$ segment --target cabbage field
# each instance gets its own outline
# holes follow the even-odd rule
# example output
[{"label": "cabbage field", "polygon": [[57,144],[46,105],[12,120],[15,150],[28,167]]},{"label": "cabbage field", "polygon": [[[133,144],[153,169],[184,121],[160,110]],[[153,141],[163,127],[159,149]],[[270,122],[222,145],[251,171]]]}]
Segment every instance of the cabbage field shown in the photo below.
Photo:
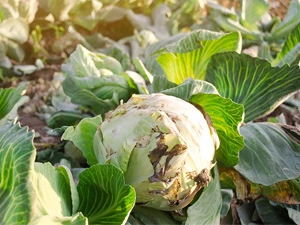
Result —
[{"label": "cabbage field", "polygon": [[0,225],[276,225],[300,224],[300,0],[0,0]]}]

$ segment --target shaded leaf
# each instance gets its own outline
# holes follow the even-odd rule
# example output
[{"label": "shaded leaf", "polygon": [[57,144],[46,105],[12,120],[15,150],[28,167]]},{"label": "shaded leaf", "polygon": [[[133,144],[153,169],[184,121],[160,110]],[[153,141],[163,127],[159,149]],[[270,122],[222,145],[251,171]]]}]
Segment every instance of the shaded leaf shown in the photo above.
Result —
[{"label": "shaded leaf", "polygon": [[273,58],[271,54],[271,51],[269,43],[268,43],[264,41],[263,41],[259,47],[258,52],[258,57],[266,60],[270,62],[274,61],[273,60]]},{"label": "shaded leaf", "polygon": [[97,130],[97,127],[101,124],[102,120],[101,116],[96,116],[98,117],[88,118],[82,119],[76,127],[68,127],[64,133],[62,137],[63,140],[67,140],[72,141],[77,148],[79,148],[87,160],[90,166],[91,165],[99,163],[95,154],[93,146],[93,142],[94,136]]},{"label": "shaded leaf", "polygon": [[284,209],[279,206],[274,206],[270,204],[268,200],[261,198],[255,201],[255,203],[256,209],[259,216],[263,222],[263,223],[267,225],[282,224],[293,224],[293,221],[289,218],[287,213],[285,209]]},{"label": "shaded leaf", "polygon": [[171,82],[163,75],[156,75],[153,77],[153,81],[151,85],[151,93],[155,93],[160,92],[166,89],[172,88],[178,86],[175,83]]},{"label": "shaded leaf", "polygon": [[222,29],[228,32],[235,32],[237,31],[244,35],[251,35],[251,31],[250,31],[246,28],[241,25],[237,20],[232,19],[232,18],[217,14],[214,13],[213,19]]},{"label": "shaded leaf", "polygon": [[245,148],[240,153],[240,158],[239,163],[235,167],[239,172],[249,180],[255,183],[262,184],[268,186],[284,180],[291,180],[300,176],[300,142],[297,142],[291,137],[278,125],[271,123],[251,123],[241,127],[241,134],[243,135],[245,142]]},{"label": "shaded leaf", "polygon": [[300,224],[300,210],[299,205],[300,207],[299,203],[298,205],[284,205],[288,212],[289,217],[297,224]]},{"label": "shaded leaf", "polygon": [[103,114],[117,106],[121,100],[126,101],[136,89],[131,87],[128,82],[128,75],[124,74],[122,66],[115,58],[99,53],[90,51],[79,44],[75,51],[71,54],[66,63],[61,66],[66,78],[62,84],[65,94],[69,96],[72,102],[76,104],[82,105],[88,108],[95,114]]},{"label": "shaded leaf", "polygon": [[221,217],[225,217],[228,213],[230,209],[231,205],[231,203],[233,196],[234,195],[233,190],[229,189],[221,189],[222,201]]},{"label": "shaded leaf", "polygon": [[30,23],[34,20],[36,12],[38,8],[39,1],[37,0],[26,0],[28,1],[16,0],[13,1],[9,0],[1,0],[0,11],[0,20],[2,19],[14,17],[12,18],[22,18],[25,22],[29,24]]},{"label": "shaded leaf", "polygon": [[251,203],[243,203],[242,205],[238,205],[236,209],[237,209],[238,215],[242,225],[257,225],[259,224],[253,223],[252,224],[253,219],[253,215],[255,212],[255,204],[254,206],[253,202],[249,202]]},{"label": "shaded leaf", "polygon": [[134,65],[136,69],[141,75],[145,80],[147,82],[152,83],[153,81],[153,76],[146,68],[142,61],[138,58],[134,58],[133,61]]},{"label": "shaded leaf", "polygon": [[86,89],[82,89],[76,86],[75,82],[71,79],[66,78],[62,84],[64,89],[64,92],[71,98],[71,102],[77,104],[82,105],[86,107],[91,110],[94,114],[103,114],[110,110],[114,109],[118,104],[119,102],[118,96],[114,94],[112,98],[110,99],[104,99],[99,98],[91,91]]},{"label": "shaded leaf", "polygon": [[189,79],[183,83],[175,87],[171,88],[161,91],[161,93],[174,96],[182,99],[186,101],[189,101],[191,97],[191,96],[196,94],[201,93],[218,94],[218,93],[215,87],[209,83],[205,81]]},{"label": "shaded leaf", "polygon": [[300,0],[292,0],[289,5],[289,7],[285,17],[284,18],[282,22],[273,27],[271,33],[274,38],[280,38],[285,36],[297,26],[300,22]]},{"label": "shaded leaf", "polygon": [[41,8],[49,13],[51,13],[57,20],[61,21],[65,20],[69,18],[68,14],[71,8],[74,6],[75,2],[76,1],[68,0],[39,0],[39,7],[41,7]]},{"label": "shaded leaf", "polygon": [[25,56],[26,55],[24,50],[21,45],[15,42],[8,39],[3,43],[5,44],[7,48],[6,53],[7,56],[20,62],[24,60]]},{"label": "shaded leaf", "polygon": [[242,11],[241,18],[243,19],[243,23],[244,23],[246,27],[248,27],[252,29],[256,29],[256,22],[258,22],[267,11],[268,9],[268,2],[265,0],[243,0],[242,3]]},{"label": "shaded leaf", "polygon": [[298,204],[300,201],[300,178],[294,179],[295,180],[282,181],[272,185],[266,186],[254,183],[248,180],[244,177],[237,171],[233,169],[225,168],[220,168],[220,179],[222,188],[231,188],[236,190],[237,198],[246,201],[252,200],[262,196],[270,200],[277,202],[289,204]]},{"label": "shaded leaf", "polygon": [[3,36],[13,41],[19,43],[17,44],[22,44],[27,41],[29,32],[29,28],[27,23],[25,23],[25,21],[19,18],[10,18],[5,20],[0,23],[0,36]]},{"label": "shaded leaf", "polygon": [[280,61],[277,66],[281,67],[282,66],[286,64],[289,65],[299,65],[299,61],[297,61],[299,56],[300,48],[300,43],[299,43],[290,51],[286,53],[288,54],[284,55],[284,56]]},{"label": "shaded leaf", "polygon": [[[140,223],[142,224],[149,225],[166,224],[173,225],[180,224],[172,218],[168,213],[163,211],[147,207],[144,207],[136,205],[133,210],[131,214],[136,220],[141,221]],[[134,225],[136,225],[136,223],[131,224]]]},{"label": "shaded leaf", "polygon": [[74,112],[58,111],[51,115],[51,116],[47,121],[48,126],[51,128],[59,128],[65,126],[71,126],[76,124],[81,120],[87,117],[88,117],[88,115],[84,115],[80,113]]}]

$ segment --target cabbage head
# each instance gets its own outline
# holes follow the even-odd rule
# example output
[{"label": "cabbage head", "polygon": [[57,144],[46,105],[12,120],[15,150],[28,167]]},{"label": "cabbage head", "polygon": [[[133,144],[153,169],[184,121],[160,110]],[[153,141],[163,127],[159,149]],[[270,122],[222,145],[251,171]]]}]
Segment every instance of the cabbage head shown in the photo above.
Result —
[{"label": "cabbage head", "polygon": [[133,95],[130,100],[126,103],[117,107],[114,111],[107,113],[104,122],[100,125],[94,138],[94,143],[96,154],[101,163],[110,163],[122,169],[125,175],[126,182],[135,188],[137,196],[137,203],[146,206],[168,211],[177,210],[187,206],[193,199],[197,192],[207,185],[210,180],[210,170],[213,166],[213,160],[215,152],[219,144],[219,139],[207,116],[201,107],[197,107],[185,101],[175,97],[162,94],[153,94],[149,95]]}]

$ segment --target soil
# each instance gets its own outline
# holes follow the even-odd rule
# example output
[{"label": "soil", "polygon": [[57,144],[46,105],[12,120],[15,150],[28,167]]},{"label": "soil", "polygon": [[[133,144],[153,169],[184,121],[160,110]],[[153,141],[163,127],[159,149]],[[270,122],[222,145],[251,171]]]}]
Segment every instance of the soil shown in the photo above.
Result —
[{"label": "soil", "polygon": [[45,148],[56,144],[60,142],[60,138],[48,135],[48,129],[46,121],[42,119],[38,114],[41,113],[41,109],[45,106],[49,99],[52,90],[51,86],[51,82],[53,78],[54,73],[60,70],[60,65],[46,65],[45,68],[30,75],[22,77],[19,81],[27,81],[29,82],[26,94],[31,99],[21,107],[20,107],[18,111],[20,123],[24,126],[28,126],[30,130],[34,130],[38,135],[35,137],[34,142],[36,148],[39,149]]},{"label": "soil", "polygon": [[[273,16],[277,16],[283,19],[286,13],[288,8],[291,1],[292,0],[268,0],[268,1],[270,5],[269,12],[273,18]],[[225,7],[230,8],[240,9],[240,4],[241,0],[218,0],[219,3]]]},{"label": "soil", "polygon": [[277,16],[283,19],[286,13],[291,0],[269,0],[270,6],[270,7],[269,11],[272,17],[275,16]]}]

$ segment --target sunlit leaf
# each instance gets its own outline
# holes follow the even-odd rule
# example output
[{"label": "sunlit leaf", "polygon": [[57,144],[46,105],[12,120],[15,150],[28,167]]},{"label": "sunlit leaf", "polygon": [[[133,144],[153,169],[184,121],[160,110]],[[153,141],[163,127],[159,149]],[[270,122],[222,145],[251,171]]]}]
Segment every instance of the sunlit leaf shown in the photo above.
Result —
[{"label": "sunlit leaf", "polygon": [[191,35],[175,44],[177,44],[173,51],[171,52],[162,53],[157,59],[158,62],[163,69],[166,76],[170,81],[179,84],[188,78],[204,79],[207,66],[212,56],[217,53],[232,51],[239,51],[241,46],[241,38],[239,33],[221,34],[208,35],[204,32],[200,34],[200,38],[195,35],[191,37]]},{"label": "sunlit leaf", "polygon": [[281,66],[285,64],[291,65],[299,55],[300,49],[300,22],[295,28],[288,36],[281,50],[277,55],[277,56],[272,63],[272,65],[276,65]]},{"label": "sunlit leaf", "polygon": [[101,225],[99,224],[108,225],[108,224],[115,225],[124,224],[126,221],[135,203],[135,192],[133,187],[125,184],[125,180],[122,171],[111,165],[95,165],[83,171],[79,176],[78,190],[80,201],[79,209],[88,219],[90,225]]},{"label": "sunlit leaf", "polygon": [[200,94],[193,95],[190,100],[193,103],[200,106],[208,115],[210,119],[212,125],[217,132],[220,142],[220,147],[216,152],[217,160],[222,164],[228,166],[233,166],[238,163],[239,152],[243,147],[243,137],[239,133],[239,127],[243,121],[244,111],[243,106],[235,103],[229,99],[220,96],[216,94],[210,94],[198,93]]},{"label": "sunlit leaf", "polygon": [[272,67],[268,61],[242,54],[232,53],[224,53],[213,56],[207,70],[206,80],[214,85],[218,90],[221,96],[232,99],[233,101],[244,105],[245,109],[245,121],[247,122],[262,116],[271,112],[286,99],[292,94],[300,88],[300,70],[298,66],[294,66],[290,67],[286,65],[282,67]]},{"label": "sunlit leaf", "polygon": [[16,116],[18,107],[22,104],[27,100],[27,98],[23,96],[26,86],[27,85],[23,84],[21,85],[20,85],[16,88],[5,88],[7,89],[0,88],[0,124],[5,122],[6,120],[10,119],[14,119]]}]

